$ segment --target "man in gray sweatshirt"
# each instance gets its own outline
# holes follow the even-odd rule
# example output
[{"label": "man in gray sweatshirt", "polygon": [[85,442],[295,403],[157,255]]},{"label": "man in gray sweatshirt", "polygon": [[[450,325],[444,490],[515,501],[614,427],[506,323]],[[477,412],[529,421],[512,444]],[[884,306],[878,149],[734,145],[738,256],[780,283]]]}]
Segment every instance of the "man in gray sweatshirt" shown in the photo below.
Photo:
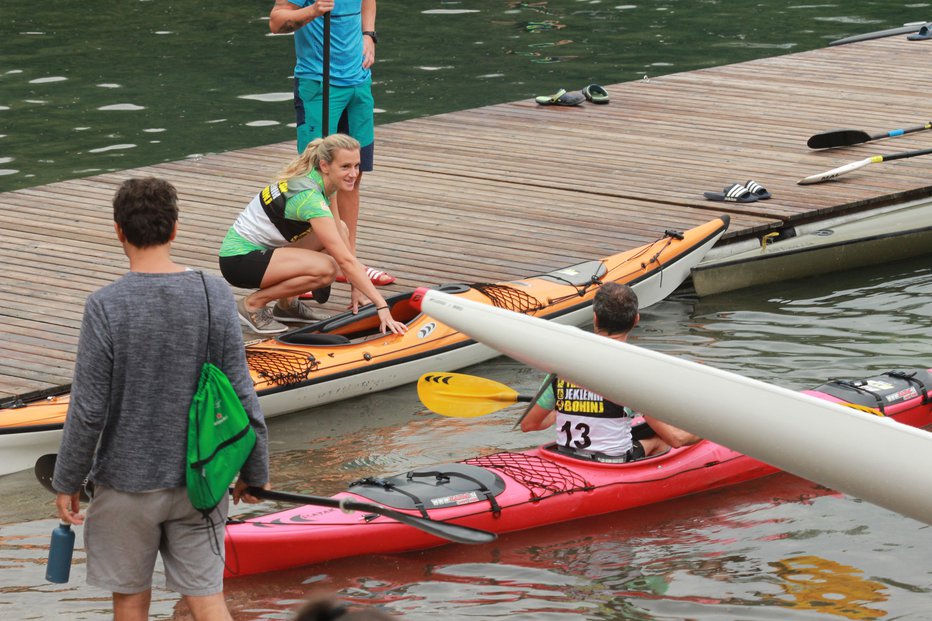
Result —
[{"label": "man in gray sweatshirt", "polygon": [[[88,296],[83,317],[68,413],[53,480],[59,517],[65,522],[84,525],[88,583],[113,592],[114,619],[147,619],[156,555],[162,554],[167,587],[182,594],[197,620],[230,620],[223,594],[223,536],[228,504],[225,498],[207,520],[190,503],[185,485],[188,413],[209,345],[211,361],[226,373],[244,406],[258,439],[234,486],[233,501],[259,502],[245,491],[249,485],[268,487],[267,431],[245,359],[244,346],[232,292],[223,280],[196,272],[174,262],[169,252],[179,224],[176,188],[160,178],[128,179],[118,190],[112,203],[116,234],[131,265],[128,274]],[[85,478],[95,486],[86,517],[80,513],[79,491]]]}]

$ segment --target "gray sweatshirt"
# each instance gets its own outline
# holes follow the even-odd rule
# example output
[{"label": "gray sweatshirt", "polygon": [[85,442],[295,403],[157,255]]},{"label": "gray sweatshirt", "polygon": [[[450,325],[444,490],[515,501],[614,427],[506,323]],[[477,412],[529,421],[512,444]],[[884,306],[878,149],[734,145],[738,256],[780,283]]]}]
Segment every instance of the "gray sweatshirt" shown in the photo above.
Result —
[{"label": "gray sweatshirt", "polygon": [[[70,401],[52,486],[61,493],[75,493],[86,477],[94,483],[129,493],[185,486],[188,413],[207,351],[207,300],[199,271],[159,274],[131,272],[88,296],[84,311]],[[246,364],[244,345],[232,293],[223,279],[205,275],[210,297],[210,361],[225,372],[244,405],[258,440],[240,475],[248,484],[263,485],[268,481],[267,430]]]}]

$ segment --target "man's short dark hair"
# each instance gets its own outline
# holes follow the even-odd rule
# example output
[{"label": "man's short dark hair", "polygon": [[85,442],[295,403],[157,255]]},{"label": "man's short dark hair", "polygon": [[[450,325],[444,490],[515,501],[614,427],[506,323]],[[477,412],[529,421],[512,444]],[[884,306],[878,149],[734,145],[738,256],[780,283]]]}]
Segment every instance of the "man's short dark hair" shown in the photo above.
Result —
[{"label": "man's short dark hair", "polygon": [[113,201],[113,219],[120,227],[127,241],[135,247],[144,248],[166,244],[170,241],[178,216],[177,192],[173,185],[163,179],[149,177],[129,179],[123,182],[115,194]]},{"label": "man's short dark hair", "polygon": [[593,304],[593,310],[596,320],[598,329],[609,334],[620,334],[627,333],[635,326],[638,315],[638,300],[634,291],[629,286],[610,282],[602,285],[594,297]]}]

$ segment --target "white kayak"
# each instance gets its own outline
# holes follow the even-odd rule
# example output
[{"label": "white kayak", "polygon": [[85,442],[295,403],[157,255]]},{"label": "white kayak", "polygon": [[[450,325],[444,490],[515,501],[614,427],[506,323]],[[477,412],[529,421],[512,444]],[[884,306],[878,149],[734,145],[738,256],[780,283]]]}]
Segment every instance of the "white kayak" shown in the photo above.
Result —
[{"label": "white kayak", "polygon": [[753,379],[606,338],[571,327],[556,325],[527,316],[458,299],[436,291],[420,290],[415,294],[424,312],[511,357],[549,373],[555,373],[616,401],[774,466],[932,525],[932,494],[926,493],[932,483],[932,434],[872,415]]},{"label": "white kayak", "polygon": [[754,241],[735,251],[726,246],[719,248],[692,270],[693,286],[700,297],[731,291],[743,288],[911,258],[932,253],[932,202],[926,198],[923,202],[900,206],[867,216],[852,217],[834,222],[793,228],[780,234],[766,234],[757,245]]}]

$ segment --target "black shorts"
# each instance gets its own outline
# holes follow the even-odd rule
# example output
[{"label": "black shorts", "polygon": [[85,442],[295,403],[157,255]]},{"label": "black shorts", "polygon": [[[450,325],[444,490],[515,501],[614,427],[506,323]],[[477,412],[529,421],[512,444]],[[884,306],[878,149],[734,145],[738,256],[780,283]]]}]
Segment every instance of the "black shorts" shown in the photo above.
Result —
[{"label": "black shorts", "polygon": [[219,267],[224,278],[233,286],[246,289],[260,289],[266,271],[271,260],[274,249],[265,249],[251,252],[243,255],[223,256],[219,257]]}]

